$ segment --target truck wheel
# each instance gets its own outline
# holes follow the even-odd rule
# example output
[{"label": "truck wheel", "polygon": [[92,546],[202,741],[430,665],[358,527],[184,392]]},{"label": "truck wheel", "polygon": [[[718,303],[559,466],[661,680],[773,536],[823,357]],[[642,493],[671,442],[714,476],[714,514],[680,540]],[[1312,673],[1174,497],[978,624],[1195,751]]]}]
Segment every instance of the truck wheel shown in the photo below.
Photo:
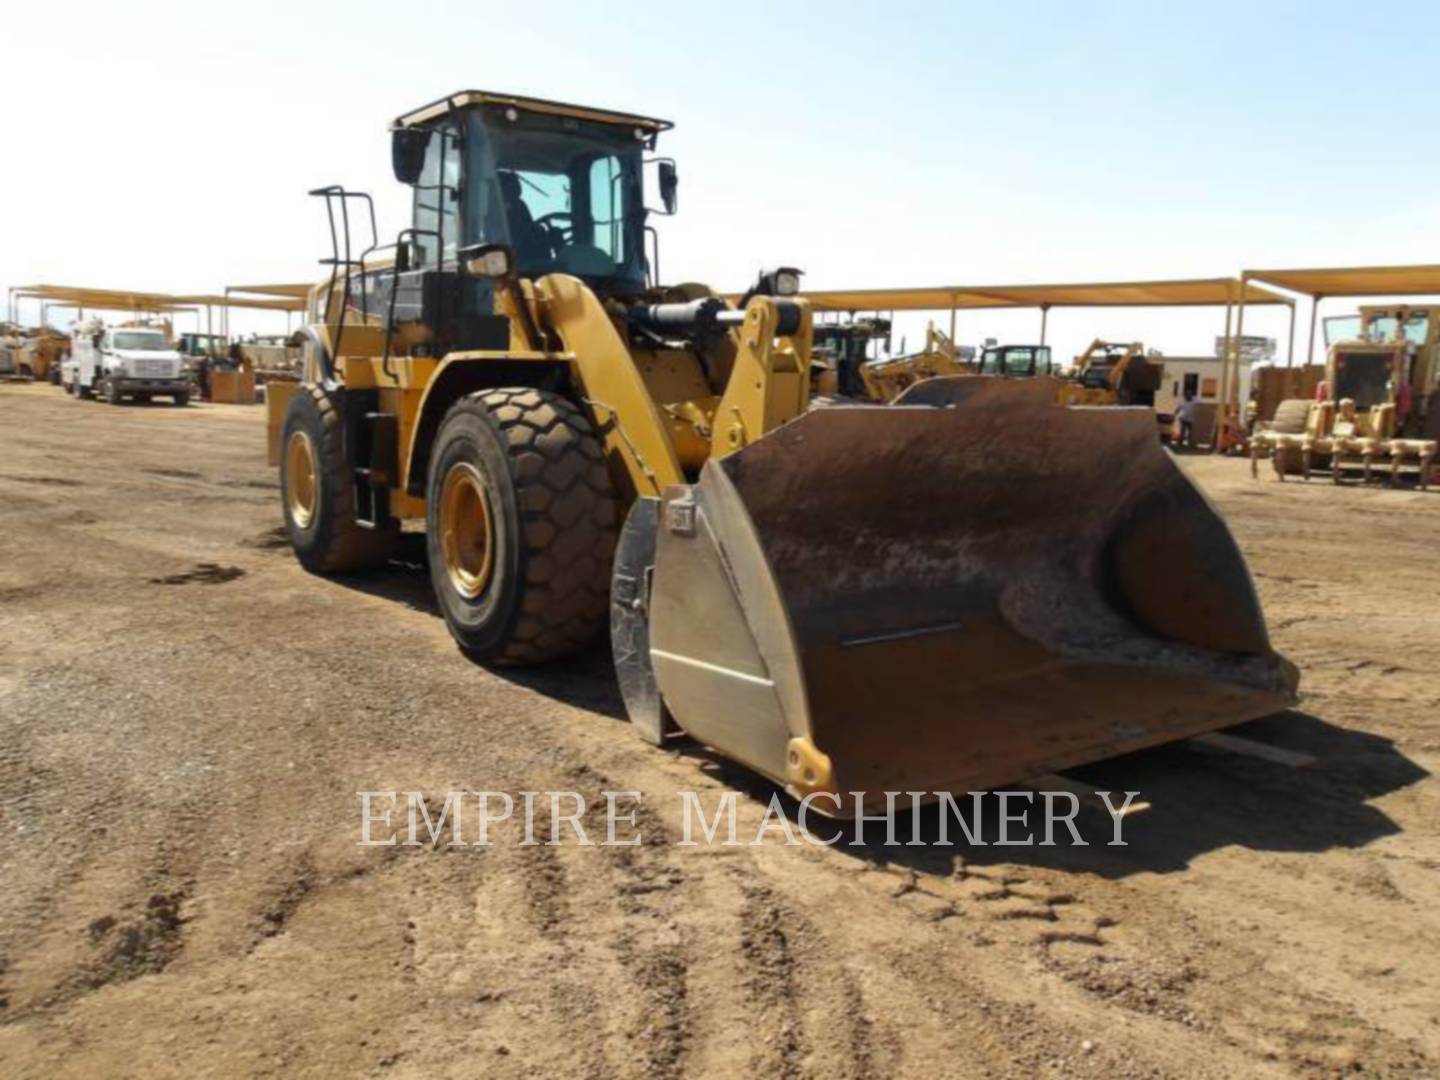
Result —
[{"label": "truck wheel", "polygon": [[172,395],[173,404],[177,407],[184,407],[188,405],[189,395],[189,391],[181,391]]},{"label": "truck wheel", "polygon": [[443,421],[432,448],[427,486],[427,547],[432,585],[450,630],[463,651],[477,660],[513,665],[540,663],[573,653],[588,644],[606,623],[611,563],[616,542],[616,505],[601,444],[583,413],[561,395],[530,388],[501,388],[474,393],[456,401]]},{"label": "truck wheel", "polygon": [[353,471],[346,457],[343,424],[337,402],[321,388],[313,387],[294,395],[288,405],[282,430],[280,480],[283,515],[291,544],[301,564],[310,572],[322,574],[361,570],[384,564],[399,537],[397,523],[391,521],[371,530],[355,521]]},{"label": "truck wheel", "polygon": [[112,379],[107,378],[102,385],[101,390],[105,400],[108,404],[115,405],[120,405],[124,399],[118,387]]},{"label": "truck wheel", "polygon": [[91,399],[94,395],[93,388],[85,386],[83,383],[76,383],[76,393],[79,398],[84,399]]}]

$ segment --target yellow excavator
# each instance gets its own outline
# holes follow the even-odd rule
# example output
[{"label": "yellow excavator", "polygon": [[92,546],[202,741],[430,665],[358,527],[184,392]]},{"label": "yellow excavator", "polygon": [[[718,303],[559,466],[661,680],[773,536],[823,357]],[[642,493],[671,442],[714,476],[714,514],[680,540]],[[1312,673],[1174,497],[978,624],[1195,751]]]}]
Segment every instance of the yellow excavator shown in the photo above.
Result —
[{"label": "yellow excavator", "polygon": [[[331,271],[305,335],[303,380],[270,386],[271,446],[289,538],[303,566],[320,574],[357,572],[387,559],[404,522],[424,523],[431,584],[450,631],[464,652],[489,665],[559,661],[609,629],[621,692],[636,730],[655,743],[678,730],[786,786],[795,795],[857,792],[872,806],[888,791],[979,789],[1259,717],[1293,701],[1296,671],[1272,649],[1248,569],[1223,521],[1156,444],[1148,413],[1062,408],[1018,381],[937,378],[915,384],[892,405],[846,404],[811,410],[812,320],[794,269],[766,271],[735,305],[700,284],[662,285],[652,216],[675,211],[676,165],[654,151],[667,122],[622,112],[467,90],[402,115],[391,128],[394,175],[413,190],[413,219],[388,253],[380,248],[368,197],[336,187],[317,189],[331,213]],[[369,224],[370,244],[352,243],[350,225]]]},{"label": "yellow excavator", "polygon": [[1075,361],[1071,380],[1062,398],[1064,404],[1153,406],[1155,392],[1160,388],[1163,378],[1163,365],[1146,357],[1141,342],[1115,343],[1097,339]]},{"label": "yellow excavator", "polygon": [[902,351],[899,355],[871,360],[861,366],[859,370],[866,395],[872,400],[880,402],[891,402],[916,383],[930,378],[963,374],[972,371],[974,366],[962,359],[960,350],[944,331],[935,326],[933,322],[927,325],[925,345],[920,351],[912,353]]}]

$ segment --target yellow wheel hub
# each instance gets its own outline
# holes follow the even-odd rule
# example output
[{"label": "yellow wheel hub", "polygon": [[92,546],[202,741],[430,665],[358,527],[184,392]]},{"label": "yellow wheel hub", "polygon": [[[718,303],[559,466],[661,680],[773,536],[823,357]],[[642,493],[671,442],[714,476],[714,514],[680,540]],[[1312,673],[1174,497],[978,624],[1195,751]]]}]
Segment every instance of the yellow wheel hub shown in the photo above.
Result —
[{"label": "yellow wheel hub", "polygon": [[466,599],[476,599],[489,583],[493,568],[492,521],[491,510],[483,479],[475,467],[466,462],[451,466],[444,479],[440,495],[439,526],[447,576],[453,588]]},{"label": "yellow wheel hub", "polygon": [[311,440],[304,431],[294,431],[288,439],[285,454],[285,481],[288,513],[293,522],[302,529],[307,528],[315,517],[318,493],[316,454]]}]

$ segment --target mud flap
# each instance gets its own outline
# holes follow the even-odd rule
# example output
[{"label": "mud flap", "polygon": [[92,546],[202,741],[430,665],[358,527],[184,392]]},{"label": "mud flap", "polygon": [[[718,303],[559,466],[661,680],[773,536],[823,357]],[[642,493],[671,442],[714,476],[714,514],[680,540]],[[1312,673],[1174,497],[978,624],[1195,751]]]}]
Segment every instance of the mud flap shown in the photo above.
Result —
[{"label": "mud flap", "polygon": [[1251,719],[1284,708],[1295,700],[1296,670],[1271,649],[1250,574],[1223,520],[1156,442],[1150,409],[1060,407],[1020,381],[970,379],[958,406],[838,407],[810,412],[735,454],[707,463],[696,485],[670,489],[660,504],[648,630],[656,687],[680,727],[703,742],[802,793],[809,791],[963,790],[982,789]]}]

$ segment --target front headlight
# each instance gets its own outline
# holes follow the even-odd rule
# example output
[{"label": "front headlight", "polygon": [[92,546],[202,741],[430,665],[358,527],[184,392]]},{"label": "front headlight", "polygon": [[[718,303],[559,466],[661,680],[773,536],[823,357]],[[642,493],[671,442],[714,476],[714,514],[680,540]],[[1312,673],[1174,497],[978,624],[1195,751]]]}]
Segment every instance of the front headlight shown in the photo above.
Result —
[{"label": "front headlight", "polygon": [[789,268],[782,268],[775,271],[774,280],[774,295],[787,297],[796,295],[800,290],[800,281],[801,271]]}]

